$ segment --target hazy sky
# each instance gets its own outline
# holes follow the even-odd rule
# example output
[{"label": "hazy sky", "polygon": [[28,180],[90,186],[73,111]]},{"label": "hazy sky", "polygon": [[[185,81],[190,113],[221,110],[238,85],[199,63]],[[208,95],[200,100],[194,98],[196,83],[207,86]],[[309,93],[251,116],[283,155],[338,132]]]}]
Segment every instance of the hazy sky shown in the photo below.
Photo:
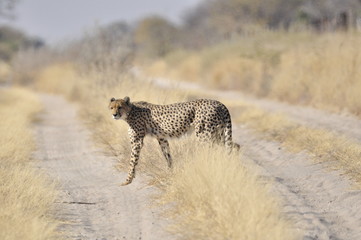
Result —
[{"label": "hazy sky", "polygon": [[78,36],[84,32],[97,24],[104,24],[119,20],[125,20],[129,22],[135,21],[146,15],[158,14],[166,17],[175,22],[179,22],[185,10],[197,4],[200,0],[21,0],[15,10],[16,19],[10,22],[14,25],[23,30],[30,35],[35,36],[39,36],[49,43],[55,43]]}]

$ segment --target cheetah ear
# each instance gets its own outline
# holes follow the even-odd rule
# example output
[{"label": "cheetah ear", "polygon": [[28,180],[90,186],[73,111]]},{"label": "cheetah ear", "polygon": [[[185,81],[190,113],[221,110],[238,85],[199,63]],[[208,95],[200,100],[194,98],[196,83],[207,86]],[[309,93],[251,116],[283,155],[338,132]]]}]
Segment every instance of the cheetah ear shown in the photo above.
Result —
[{"label": "cheetah ear", "polygon": [[115,100],[114,96],[113,98],[110,99],[110,102],[116,101]]},{"label": "cheetah ear", "polygon": [[123,98],[125,99],[124,100],[127,105],[129,104],[130,100],[131,99],[127,96]]}]

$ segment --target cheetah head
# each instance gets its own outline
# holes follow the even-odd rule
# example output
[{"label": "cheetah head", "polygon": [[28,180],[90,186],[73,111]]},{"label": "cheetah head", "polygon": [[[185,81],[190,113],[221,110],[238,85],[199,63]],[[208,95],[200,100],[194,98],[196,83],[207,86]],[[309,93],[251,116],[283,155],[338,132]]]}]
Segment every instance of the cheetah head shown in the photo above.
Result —
[{"label": "cheetah head", "polygon": [[125,99],[119,99],[111,98],[110,101],[109,106],[108,106],[112,113],[113,119],[117,120],[121,119],[126,120],[128,114],[131,109],[129,96],[124,98]]}]

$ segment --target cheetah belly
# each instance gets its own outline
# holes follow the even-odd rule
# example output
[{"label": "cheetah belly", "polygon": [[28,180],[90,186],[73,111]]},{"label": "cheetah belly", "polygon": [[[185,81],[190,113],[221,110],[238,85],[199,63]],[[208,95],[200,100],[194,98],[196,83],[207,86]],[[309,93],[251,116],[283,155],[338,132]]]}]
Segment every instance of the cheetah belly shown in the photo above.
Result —
[{"label": "cheetah belly", "polygon": [[147,126],[147,133],[155,137],[169,138],[178,137],[179,137],[187,133],[192,131],[193,128],[191,124],[183,121],[174,121],[172,122],[162,122],[158,124],[154,124]]}]

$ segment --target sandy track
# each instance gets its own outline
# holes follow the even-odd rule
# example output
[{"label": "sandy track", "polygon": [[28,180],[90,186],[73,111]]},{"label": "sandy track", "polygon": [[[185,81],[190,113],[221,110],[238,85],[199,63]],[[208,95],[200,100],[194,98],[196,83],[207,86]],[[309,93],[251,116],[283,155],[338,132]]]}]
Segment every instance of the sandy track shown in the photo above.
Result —
[{"label": "sandy track", "polygon": [[120,173],[114,169],[115,160],[102,154],[91,142],[89,130],[85,129],[76,116],[76,107],[58,96],[40,95],[46,109],[41,117],[41,121],[36,125],[36,135],[39,149],[36,153],[36,158],[40,160],[40,165],[59,185],[61,193],[57,201],[57,218],[63,222],[60,227],[60,231],[64,232],[65,237],[69,239],[100,239],[104,240],[123,239],[173,239],[163,230],[166,224],[164,220],[161,220],[150,206],[149,197],[156,190],[149,188],[145,188],[140,176],[130,186],[122,187],[118,186],[126,177],[124,173]]},{"label": "sandy track", "polygon": [[263,140],[249,129],[241,128],[235,130],[235,139],[243,146],[244,152],[250,161],[257,164],[260,175],[273,182],[273,189],[283,202],[283,211],[287,217],[291,219],[297,229],[302,239],[320,239],[324,240],[333,239],[356,240],[361,238],[361,191],[352,189],[352,182],[341,176],[339,172],[335,171],[330,172],[327,168],[325,164],[316,164],[310,160],[310,156],[305,153],[290,153],[283,149],[279,143],[270,141]]}]

